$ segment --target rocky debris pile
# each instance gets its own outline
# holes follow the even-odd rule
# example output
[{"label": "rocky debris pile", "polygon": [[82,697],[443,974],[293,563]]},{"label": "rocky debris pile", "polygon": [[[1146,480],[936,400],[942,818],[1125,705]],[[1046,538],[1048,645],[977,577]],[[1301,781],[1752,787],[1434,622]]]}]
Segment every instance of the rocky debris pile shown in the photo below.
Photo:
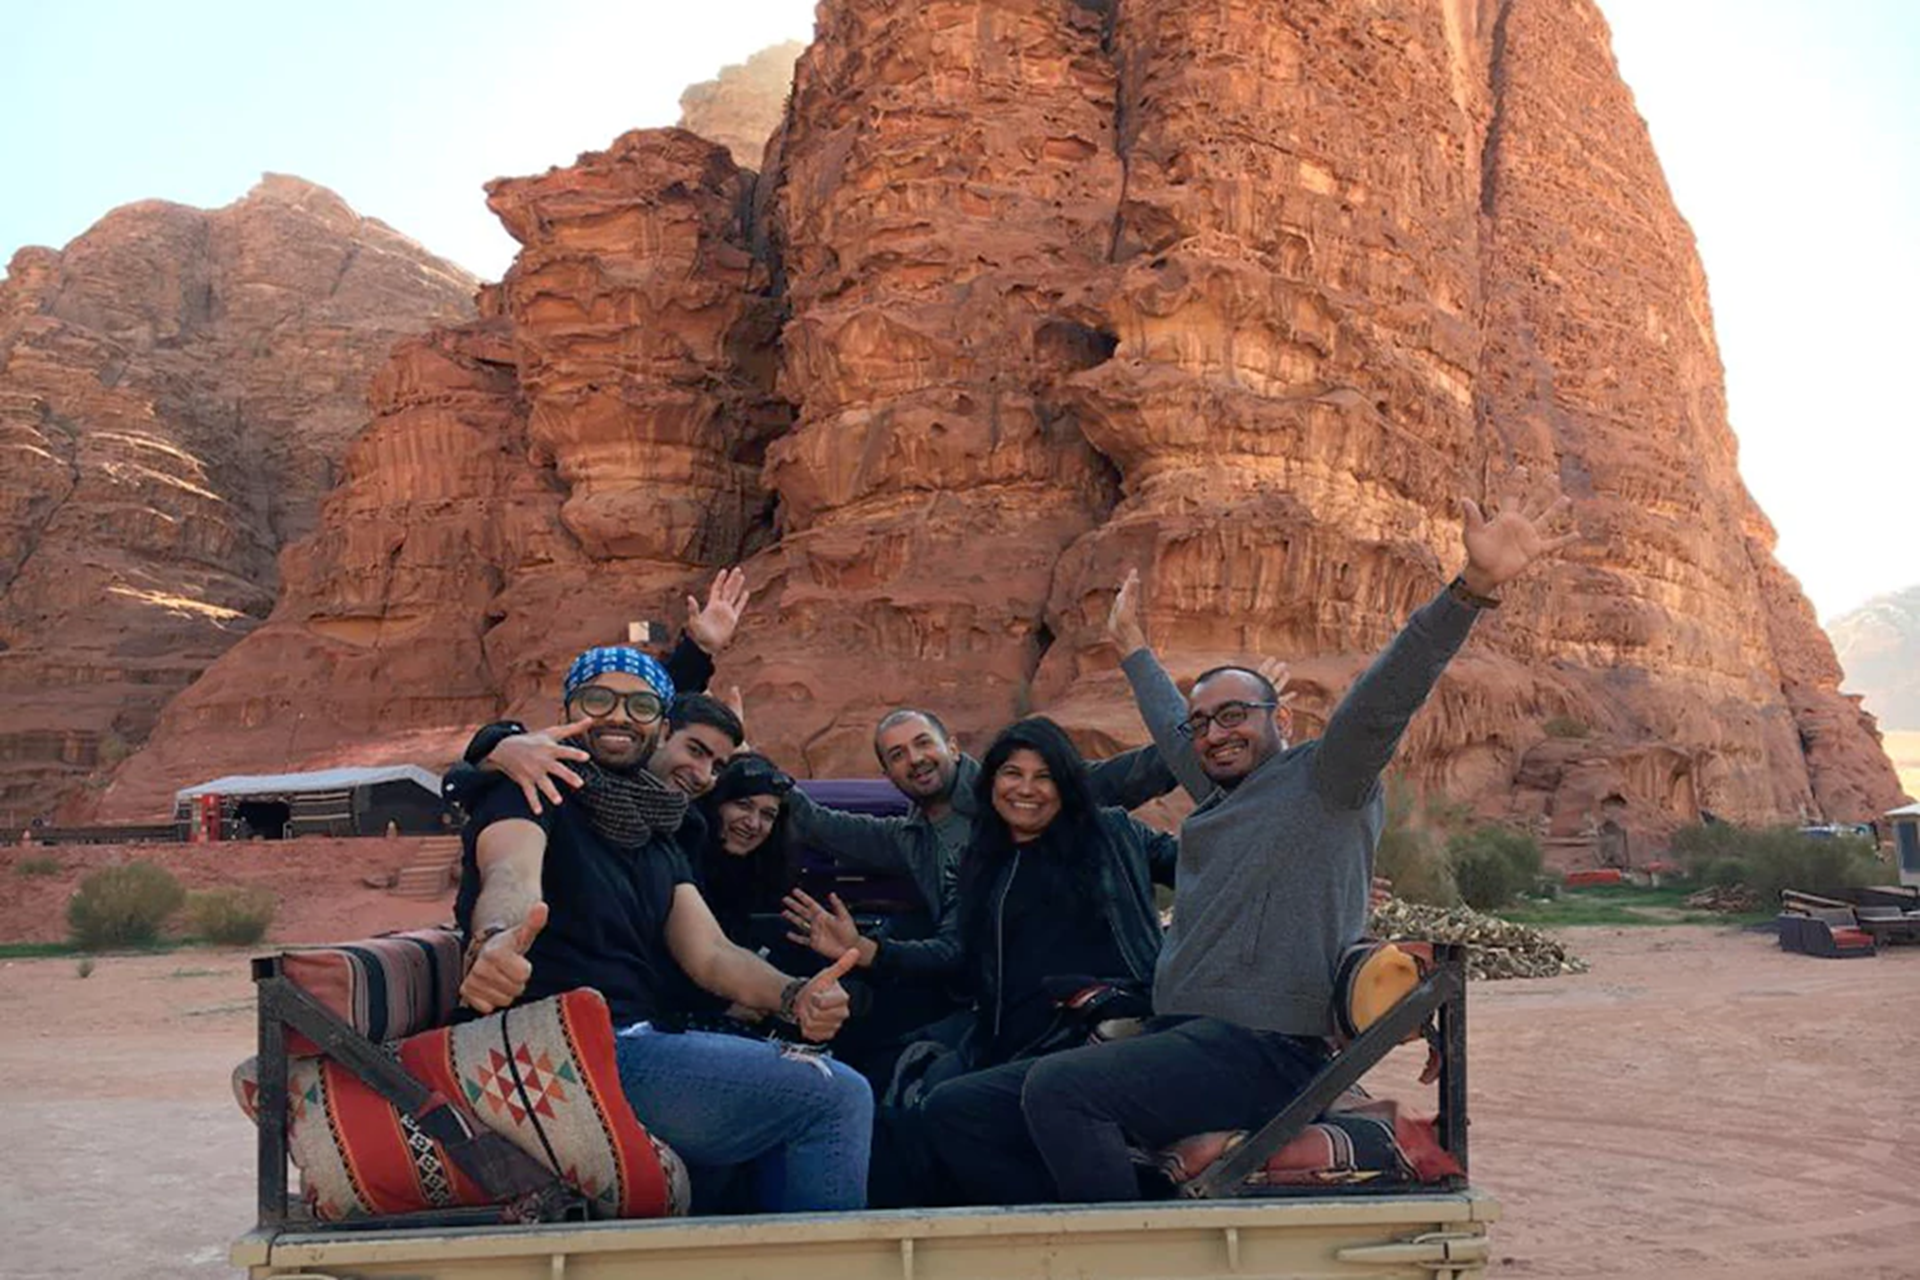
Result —
[{"label": "rocky debris pile", "polygon": [[1761,909],[1760,897],[1756,891],[1742,883],[1730,886],[1710,885],[1684,899],[1684,905],[1689,908],[1730,914],[1752,912]]},{"label": "rocky debris pile", "polygon": [[1538,930],[1463,906],[1446,908],[1394,899],[1372,912],[1369,930],[1374,937],[1462,944],[1469,947],[1467,965],[1470,979],[1486,980],[1550,977],[1588,972],[1588,965],[1550,936]]}]

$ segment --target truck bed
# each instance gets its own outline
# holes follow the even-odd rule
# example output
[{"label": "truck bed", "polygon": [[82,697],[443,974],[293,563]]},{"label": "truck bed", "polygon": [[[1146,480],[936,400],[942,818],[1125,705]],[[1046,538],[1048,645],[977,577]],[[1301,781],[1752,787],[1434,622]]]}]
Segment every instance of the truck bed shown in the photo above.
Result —
[{"label": "truck bed", "polygon": [[1487,1260],[1486,1224],[1497,1217],[1497,1204],[1475,1190],[1449,1192],[1146,1203],[1119,1206],[925,1210],[477,1228],[303,1232],[295,1229],[256,1232],[235,1243],[230,1260],[254,1278],[464,1280],[784,1280],[1013,1280],[1076,1277],[1205,1280],[1209,1277],[1374,1280],[1480,1276]]}]

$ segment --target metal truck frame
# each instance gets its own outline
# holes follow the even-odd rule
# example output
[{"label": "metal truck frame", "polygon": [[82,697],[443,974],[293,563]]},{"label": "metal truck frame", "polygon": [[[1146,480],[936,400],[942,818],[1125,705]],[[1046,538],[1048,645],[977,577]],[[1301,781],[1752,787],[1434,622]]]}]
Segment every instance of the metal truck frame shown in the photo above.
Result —
[{"label": "metal truck frame", "polygon": [[[253,962],[258,1002],[258,1222],[233,1248],[231,1260],[257,1278],[457,1277],[474,1280],[514,1277],[787,1277],[803,1255],[836,1276],[940,1280],[993,1276],[1474,1276],[1487,1260],[1486,1226],[1498,1208],[1459,1176],[1442,1184],[1314,1188],[1250,1185],[1247,1179],[1398,1045],[1425,1029],[1439,1056],[1437,1133],[1442,1147],[1468,1168],[1465,948],[1436,943],[1433,967],[1414,989],[1328,1062],[1295,1100],[1179,1192],[1180,1199],[1119,1206],[929,1210],[587,1223],[578,1203],[545,1168],[500,1136],[474,1127],[288,978],[277,955]],[[297,1222],[288,1200],[288,1032],[302,1034],[433,1134],[474,1180],[512,1202],[518,1225],[504,1225],[501,1205],[324,1225]]]}]

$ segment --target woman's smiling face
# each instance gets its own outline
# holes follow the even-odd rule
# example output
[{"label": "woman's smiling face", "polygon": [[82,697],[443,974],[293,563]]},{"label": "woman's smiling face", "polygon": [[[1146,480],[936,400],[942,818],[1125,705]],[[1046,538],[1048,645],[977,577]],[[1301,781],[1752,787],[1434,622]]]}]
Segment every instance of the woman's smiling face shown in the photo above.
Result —
[{"label": "woman's smiling face", "polygon": [[992,789],[992,801],[995,811],[1007,825],[1015,843],[1026,843],[1038,837],[1058,816],[1062,809],[1060,793],[1042,756],[1034,750],[1021,748],[1014,751],[995,773]]}]

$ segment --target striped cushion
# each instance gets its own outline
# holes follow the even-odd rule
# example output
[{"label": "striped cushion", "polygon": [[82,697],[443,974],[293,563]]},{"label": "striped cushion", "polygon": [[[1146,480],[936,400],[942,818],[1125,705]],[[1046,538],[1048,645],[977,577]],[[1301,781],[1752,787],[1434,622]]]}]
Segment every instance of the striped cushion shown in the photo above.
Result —
[{"label": "striped cushion", "polygon": [[[1411,1117],[1390,1100],[1342,1100],[1273,1155],[1247,1179],[1247,1186],[1299,1186],[1432,1184],[1464,1174],[1459,1164],[1440,1144],[1434,1120]],[[1215,1132],[1188,1138],[1160,1152],[1152,1162],[1177,1186],[1195,1178],[1247,1138],[1246,1132]]]},{"label": "striped cushion", "polygon": [[[458,933],[449,929],[428,929],[391,934],[346,944],[289,951],[282,956],[284,972],[290,980],[367,1038],[380,1042],[407,1037],[445,1023],[456,1010],[463,953]],[[290,1036],[290,1052],[311,1055],[317,1048],[298,1034]]]},{"label": "striped cushion", "polygon": [[[689,1196],[686,1171],[673,1150],[650,1135],[633,1114],[619,1082],[610,1017],[600,993],[582,989],[448,1028],[429,1031],[386,1047],[408,1073],[484,1126],[502,1134],[588,1199],[590,1211],[600,1217],[651,1217],[686,1213]],[[327,1058],[303,1058],[291,1062],[289,1086],[289,1147],[316,1219],[334,1221],[492,1203],[484,1190],[461,1173],[442,1147],[339,1063]],[[249,1059],[234,1072],[233,1085],[242,1109],[258,1120],[257,1060]]]}]

